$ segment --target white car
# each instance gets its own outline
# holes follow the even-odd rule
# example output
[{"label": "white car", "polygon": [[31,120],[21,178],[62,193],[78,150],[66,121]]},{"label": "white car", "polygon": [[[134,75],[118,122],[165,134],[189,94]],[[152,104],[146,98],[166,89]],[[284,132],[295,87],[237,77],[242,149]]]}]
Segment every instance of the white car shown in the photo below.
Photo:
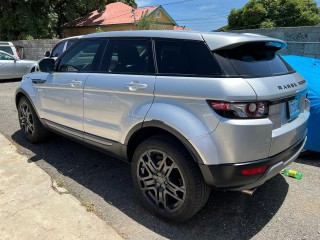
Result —
[{"label": "white car", "polygon": [[16,58],[20,58],[19,57],[16,47],[12,44],[14,43],[8,42],[6,42],[0,41],[0,51],[3,51],[12,55],[16,57]]},{"label": "white car", "polygon": [[0,79],[8,79],[21,78],[27,73],[33,72],[36,70],[37,62],[38,61],[26,60],[21,60],[18,58],[5,52],[0,50]]}]

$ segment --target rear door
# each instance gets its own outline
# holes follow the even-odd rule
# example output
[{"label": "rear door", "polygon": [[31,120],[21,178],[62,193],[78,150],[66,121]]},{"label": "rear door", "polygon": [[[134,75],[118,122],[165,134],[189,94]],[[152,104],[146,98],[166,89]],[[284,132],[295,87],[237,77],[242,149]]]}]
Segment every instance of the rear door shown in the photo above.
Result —
[{"label": "rear door", "polygon": [[293,145],[304,137],[306,133],[307,118],[309,113],[305,112],[305,102],[307,90],[307,86],[306,81],[287,64],[277,53],[279,49],[276,44],[268,42],[250,42],[232,49],[228,49],[213,51],[220,63],[232,66],[230,71],[246,80],[257,94],[257,101],[265,101],[269,102],[269,118],[273,124],[272,139],[269,156],[272,156],[283,151]]},{"label": "rear door", "polygon": [[99,73],[93,73],[88,76],[84,88],[84,128],[86,136],[92,140],[99,137],[107,141],[122,142],[130,129],[134,126],[142,122],[153,101],[154,95],[155,74],[152,50],[152,44],[151,39],[129,39],[123,38],[121,39],[110,39],[108,43],[107,48],[103,56]]}]

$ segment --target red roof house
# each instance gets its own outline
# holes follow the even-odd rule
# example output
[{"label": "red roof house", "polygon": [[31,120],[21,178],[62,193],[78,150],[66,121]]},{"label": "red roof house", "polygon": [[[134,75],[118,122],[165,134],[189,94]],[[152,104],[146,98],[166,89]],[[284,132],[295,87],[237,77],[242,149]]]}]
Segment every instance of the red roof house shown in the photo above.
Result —
[{"label": "red roof house", "polygon": [[76,20],[76,21],[67,23],[63,25],[63,37],[66,37],[78,35],[82,35],[99,31],[108,31],[131,30],[136,30],[137,28],[136,24],[141,18],[145,13],[148,16],[153,17],[160,29],[183,30],[184,28],[177,26],[177,24],[172,18],[164,9],[161,5],[157,6],[145,7],[135,9],[128,5],[121,2],[117,2],[106,5],[105,10],[102,12],[94,11]]}]

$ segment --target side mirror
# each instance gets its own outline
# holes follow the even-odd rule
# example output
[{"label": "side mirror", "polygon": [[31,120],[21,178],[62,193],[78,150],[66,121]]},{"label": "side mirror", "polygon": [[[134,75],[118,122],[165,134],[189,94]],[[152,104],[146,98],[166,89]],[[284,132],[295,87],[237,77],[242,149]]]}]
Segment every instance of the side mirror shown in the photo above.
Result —
[{"label": "side mirror", "polygon": [[55,61],[54,59],[46,58],[41,60],[40,60],[38,64],[39,65],[39,69],[41,72],[45,72],[49,73],[53,72],[54,68]]},{"label": "side mirror", "polygon": [[44,54],[44,57],[50,57],[51,53],[50,51],[46,51]]}]

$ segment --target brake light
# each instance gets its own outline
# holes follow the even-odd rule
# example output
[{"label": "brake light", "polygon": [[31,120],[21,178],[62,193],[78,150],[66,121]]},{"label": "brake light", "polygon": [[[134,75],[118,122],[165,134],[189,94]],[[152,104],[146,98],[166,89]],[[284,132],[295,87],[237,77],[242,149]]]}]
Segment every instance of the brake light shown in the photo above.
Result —
[{"label": "brake light", "polygon": [[242,175],[251,175],[260,174],[265,172],[267,168],[267,166],[262,166],[262,167],[247,169],[241,170]]},{"label": "brake light", "polygon": [[215,101],[208,101],[209,104],[214,111],[221,116],[227,118],[238,119],[259,118],[265,118],[268,116],[269,108],[267,103],[265,102],[260,102],[238,103],[234,103]]}]

